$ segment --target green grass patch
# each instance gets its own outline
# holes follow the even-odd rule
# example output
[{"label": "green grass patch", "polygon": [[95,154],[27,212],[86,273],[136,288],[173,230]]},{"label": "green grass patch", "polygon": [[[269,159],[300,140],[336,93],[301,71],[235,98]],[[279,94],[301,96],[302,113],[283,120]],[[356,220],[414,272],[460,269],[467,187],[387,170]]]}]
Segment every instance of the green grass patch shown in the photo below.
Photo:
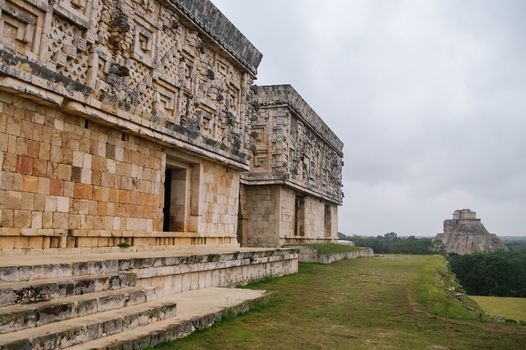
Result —
[{"label": "green grass patch", "polygon": [[[438,290],[443,282],[444,286],[454,283],[447,280],[447,269],[444,259],[434,256],[417,256],[388,255],[362,259],[344,260],[328,265],[309,263],[300,263],[300,273],[273,279],[267,279],[253,283],[251,287],[277,292],[277,298],[245,314],[224,319],[219,326],[215,326],[175,342],[161,345],[157,349],[165,350],[222,349],[346,349],[430,349],[443,347],[456,350],[469,349],[523,349],[526,342],[526,327],[507,324],[493,323],[477,319],[464,311],[465,304],[458,305],[450,299],[447,290],[441,294]],[[433,293],[423,294],[421,284],[429,285]],[[434,314],[449,315],[458,319],[439,317]],[[435,298],[449,306],[441,308]],[[418,299],[424,306],[415,304]]]},{"label": "green grass patch", "polygon": [[464,290],[458,282],[455,276],[449,269],[444,258],[440,255],[430,256],[427,262],[421,269],[425,272],[420,279],[415,288],[414,293],[419,304],[423,305],[428,311],[437,315],[457,319],[484,319],[484,313],[475,302],[465,295]]},{"label": "green grass patch", "polygon": [[320,254],[331,254],[351,252],[361,251],[362,248],[350,245],[331,243],[312,243],[308,244],[302,244],[290,245],[293,246],[305,246],[314,249],[318,250]]},{"label": "green grass patch", "polygon": [[526,298],[502,297],[473,296],[472,296],[469,297],[474,300],[488,314],[495,317],[519,321],[526,322]]}]

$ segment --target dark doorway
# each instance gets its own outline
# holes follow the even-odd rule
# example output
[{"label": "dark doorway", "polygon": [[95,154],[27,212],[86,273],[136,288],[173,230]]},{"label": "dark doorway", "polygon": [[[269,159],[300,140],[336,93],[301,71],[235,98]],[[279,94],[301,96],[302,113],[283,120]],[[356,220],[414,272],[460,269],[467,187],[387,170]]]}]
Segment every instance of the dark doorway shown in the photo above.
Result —
[{"label": "dark doorway", "polygon": [[170,231],[170,215],[171,207],[172,187],[172,169],[167,168],[165,172],[164,195],[163,219],[163,231]]}]

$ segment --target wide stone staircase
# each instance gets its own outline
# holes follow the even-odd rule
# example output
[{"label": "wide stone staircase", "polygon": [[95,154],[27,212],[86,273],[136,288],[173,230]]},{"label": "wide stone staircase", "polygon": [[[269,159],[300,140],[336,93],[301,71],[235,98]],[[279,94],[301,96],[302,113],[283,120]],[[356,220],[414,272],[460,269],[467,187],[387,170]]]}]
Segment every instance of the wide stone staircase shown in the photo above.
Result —
[{"label": "wide stone staircase", "polygon": [[0,262],[0,350],[101,349],[142,349],[160,342],[179,338],[199,329],[210,325],[228,309],[244,311],[252,301],[265,296],[264,291],[256,291],[222,288],[270,275],[278,275],[294,272],[290,268],[297,268],[297,254],[284,251],[278,252],[269,251],[253,253],[192,254],[165,254],[160,257],[144,256],[132,257],[121,255],[94,258],[83,257],[30,258],[34,262],[23,262],[20,257],[11,259],[12,263]]},{"label": "wide stone staircase", "polygon": [[0,349],[62,349],[149,324],[174,316],[176,312],[176,302],[156,301],[154,291],[136,286],[136,275],[131,272],[119,272],[89,275],[84,274],[64,276],[64,273],[53,274],[43,271],[32,276],[9,276],[11,281],[2,280],[0,284]]}]

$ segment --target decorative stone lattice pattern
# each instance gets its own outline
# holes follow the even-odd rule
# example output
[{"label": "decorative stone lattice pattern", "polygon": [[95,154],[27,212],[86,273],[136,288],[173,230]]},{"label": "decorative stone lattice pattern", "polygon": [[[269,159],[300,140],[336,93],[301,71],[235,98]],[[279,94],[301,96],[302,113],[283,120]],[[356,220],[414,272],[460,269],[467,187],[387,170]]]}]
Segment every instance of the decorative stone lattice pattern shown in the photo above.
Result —
[{"label": "decorative stone lattice pattern", "polygon": [[342,200],[342,155],[343,144],[291,86],[287,85],[258,87],[256,98],[259,106],[259,110],[252,125],[254,141],[254,156],[250,173],[244,178],[250,183],[287,183],[336,203],[340,204]]},{"label": "decorative stone lattice pattern", "polygon": [[[5,58],[0,61],[3,71],[17,72],[17,78],[25,78],[32,83],[41,82],[43,87],[110,112],[121,110],[151,123],[152,127],[174,138],[233,160],[241,167],[248,167],[249,123],[243,122],[247,115],[245,104],[254,72],[224,52],[233,49],[208,40],[202,29],[190,23],[180,11],[189,8],[179,1],[171,2],[153,0],[112,1],[108,0],[58,0],[52,4],[45,0],[4,0],[0,14],[1,42],[10,53],[15,53],[16,61]],[[24,68],[26,57],[44,69],[31,68],[31,72]],[[254,64],[260,54],[248,42],[246,50],[252,52]],[[220,21],[229,22],[220,15]],[[239,35],[232,30],[230,35]],[[225,35],[217,32],[218,38]]]}]

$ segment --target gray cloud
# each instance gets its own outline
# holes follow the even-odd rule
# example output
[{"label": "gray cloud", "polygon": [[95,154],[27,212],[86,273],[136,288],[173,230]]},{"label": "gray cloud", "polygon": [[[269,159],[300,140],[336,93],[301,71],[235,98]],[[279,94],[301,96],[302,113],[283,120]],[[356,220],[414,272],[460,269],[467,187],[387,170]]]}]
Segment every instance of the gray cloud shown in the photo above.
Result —
[{"label": "gray cloud", "polygon": [[344,206],[340,209],[340,231],[347,233],[378,234],[393,231],[403,234],[433,234],[441,230],[441,222],[457,208],[470,208],[478,212],[489,230],[501,234],[526,234],[526,39],[525,2],[520,0],[440,0],[418,1],[390,0],[330,0],[323,2],[312,0],[213,0],[216,4],[265,55],[259,71],[259,84],[291,83],[336,132],[345,144],[344,190],[346,194]]}]

